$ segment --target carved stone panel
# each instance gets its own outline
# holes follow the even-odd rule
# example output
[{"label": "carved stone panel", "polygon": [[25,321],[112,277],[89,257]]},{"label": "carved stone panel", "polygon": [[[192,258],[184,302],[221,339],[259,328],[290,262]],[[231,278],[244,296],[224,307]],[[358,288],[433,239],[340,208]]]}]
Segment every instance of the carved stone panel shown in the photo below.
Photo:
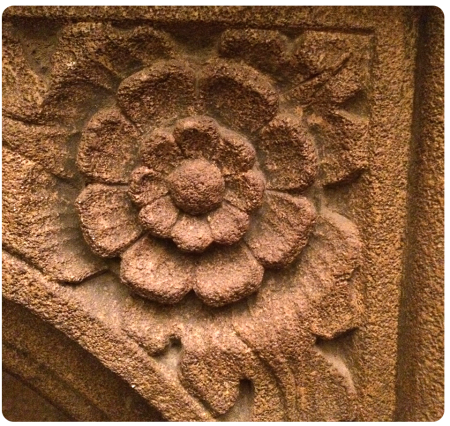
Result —
[{"label": "carved stone panel", "polygon": [[[102,14],[96,8],[9,8],[3,21],[3,196],[4,298],[23,306],[67,335],[128,384],[167,420],[312,421],[392,420],[395,394],[396,338],[405,213],[408,143],[398,139],[410,137],[412,98],[414,36],[404,39],[406,22],[416,19],[404,8],[394,14],[402,39],[395,42],[398,55],[392,65],[402,88],[389,79],[388,45],[395,37],[379,27],[388,12],[379,8],[372,20],[363,13],[352,25],[340,23],[337,9],[319,18],[311,11],[297,7],[297,19],[284,18],[283,25],[269,14],[239,17],[237,8],[225,8],[217,15],[213,8],[110,8]],[[397,152],[400,165],[389,156]],[[392,206],[388,197],[399,195]],[[111,421],[121,417],[106,413]]]}]

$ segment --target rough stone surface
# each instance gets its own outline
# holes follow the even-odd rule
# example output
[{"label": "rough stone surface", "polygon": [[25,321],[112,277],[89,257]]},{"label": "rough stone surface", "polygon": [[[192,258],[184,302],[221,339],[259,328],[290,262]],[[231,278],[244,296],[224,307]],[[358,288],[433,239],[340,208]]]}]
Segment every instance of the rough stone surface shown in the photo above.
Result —
[{"label": "rough stone surface", "polygon": [[169,191],[175,204],[184,211],[193,215],[196,215],[209,212],[221,204],[225,189],[225,183],[220,171],[215,165],[200,159],[184,161],[168,178]]},{"label": "rough stone surface", "polygon": [[32,404],[42,397],[51,404],[21,417],[9,406],[10,419],[64,418],[82,421],[212,421],[357,421],[438,420],[443,411],[443,21],[437,9],[400,7],[8,7],[3,16],[3,360],[6,377],[18,377],[24,384],[22,388],[12,378],[3,392],[29,392]]},{"label": "rough stone surface", "polygon": [[441,89],[444,84],[443,70],[444,66],[444,16],[442,11],[437,8],[426,8],[422,13],[420,24],[421,40],[418,53],[424,58],[417,72],[416,85],[415,137],[410,165],[410,179],[408,235],[405,264],[404,279],[401,303],[402,311],[400,318],[401,332],[399,342],[399,353],[396,420],[434,421],[444,416],[444,251],[444,101]]},{"label": "rough stone surface", "polygon": [[[127,383],[100,363],[98,359],[64,334],[20,305],[3,298],[2,304],[3,332],[2,347],[3,357],[3,368],[16,379],[10,383],[15,388],[3,387],[3,414],[9,421],[110,421],[114,420],[127,421],[155,421],[162,420],[161,415],[152,407]],[[11,376],[3,375],[3,383],[7,381],[11,382]],[[16,411],[14,405],[24,409],[20,412]],[[118,405],[122,406],[122,410],[117,410]],[[13,396],[18,399],[11,401]]]},{"label": "rough stone surface", "polygon": [[4,417],[10,421],[53,421],[58,422],[71,421],[72,419],[46,400],[26,384],[9,373],[2,371],[2,412]]}]

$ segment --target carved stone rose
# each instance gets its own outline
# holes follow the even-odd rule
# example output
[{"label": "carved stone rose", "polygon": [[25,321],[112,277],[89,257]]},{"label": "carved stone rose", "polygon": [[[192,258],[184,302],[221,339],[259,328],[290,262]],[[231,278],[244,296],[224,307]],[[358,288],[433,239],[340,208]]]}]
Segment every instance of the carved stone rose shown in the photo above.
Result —
[{"label": "carved stone rose", "polygon": [[[280,268],[292,262],[306,244],[316,215],[314,206],[305,196],[284,192],[304,190],[314,181],[316,170],[316,155],[306,128],[296,117],[288,114],[277,114],[278,97],[269,82],[249,67],[216,60],[200,68],[201,77],[198,82],[194,70],[188,63],[172,61],[158,63],[130,76],[120,84],[117,95],[122,112],[115,108],[102,110],[91,119],[83,133],[78,155],[78,167],[93,180],[83,191],[77,201],[84,235],[94,252],[105,257],[122,256],[121,279],[143,297],[166,303],[178,303],[192,288],[207,305],[219,306],[238,300],[257,290],[261,284],[265,268]],[[214,112],[218,108],[216,87],[219,83],[229,87],[231,97],[238,90],[242,92],[243,116],[236,114],[229,119],[220,117],[238,130],[252,128],[254,146],[243,133],[225,127],[207,115],[186,115],[186,111]],[[132,151],[138,145],[137,161],[132,162],[130,153],[123,150],[128,145]],[[150,118],[159,110],[161,126],[153,126]],[[169,81],[177,81],[177,91],[167,85]],[[200,93],[193,90],[199,83]],[[135,125],[124,117],[131,117]],[[140,127],[147,129],[140,134]]]},{"label": "carved stone rose", "polygon": [[[368,128],[368,40],[366,35],[296,29],[285,33],[275,30],[218,28],[192,40],[191,35],[139,25],[122,28],[113,24],[78,22],[61,27],[49,64],[31,67],[13,28],[5,29],[5,77],[8,83],[3,102],[4,167],[8,174],[4,199],[5,212],[4,245],[54,280],[79,284],[64,288],[110,331],[143,347],[152,367],[176,387],[190,408],[214,417],[227,416],[243,395],[251,399],[240,406],[248,409],[245,420],[353,419],[355,393],[351,374],[339,355],[328,356],[318,338],[329,340],[359,325],[362,307],[358,270],[362,245],[357,226],[352,221],[352,212],[343,201],[336,202],[335,191],[347,191],[367,166],[365,145]],[[97,312],[99,306],[108,306],[108,312]]]}]

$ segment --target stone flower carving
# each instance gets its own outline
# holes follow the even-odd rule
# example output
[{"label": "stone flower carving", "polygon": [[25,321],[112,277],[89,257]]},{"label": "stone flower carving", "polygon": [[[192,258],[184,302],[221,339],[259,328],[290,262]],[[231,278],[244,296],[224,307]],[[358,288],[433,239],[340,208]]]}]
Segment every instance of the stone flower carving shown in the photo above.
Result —
[{"label": "stone flower carving", "polygon": [[[301,121],[288,114],[277,114],[277,96],[269,81],[250,67],[216,60],[201,68],[200,94],[194,90],[197,80],[191,64],[170,60],[159,62],[128,77],[120,84],[117,93],[119,107],[105,109],[93,116],[83,133],[77,160],[79,169],[92,180],[81,193],[77,201],[84,236],[96,254],[105,257],[121,256],[121,279],[145,298],[165,303],[178,303],[191,289],[208,305],[219,306],[239,300],[258,289],[262,282],[265,268],[280,268],[292,262],[306,244],[316,215],[313,205],[307,198],[297,194],[313,183],[316,172],[316,155],[309,136]],[[213,114],[233,129],[226,127],[206,113]],[[223,106],[232,99],[235,103]],[[242,103],[236,96],[242,94]]]},{"label": "stone flower carving", "polygon": [[[363,303],[359,269],[363,244],[356,224],[358,193],[351,188],[367,165],[371,36],[315,30],[228,29],[203,33],[173,30],[158,31],[145,24],[132,27],[106,23],[80,22],[63,26],[38,49],[13,24],[4,26],[3,162],[5,171],[3,247],[18,254],[54,281],[79,284],[70,287],[70,296],[78,297],[88,312],[111,330],[119,328],[142,347],[172,383],[175,376],[192,397],[191,403],[218,418],[269,421],[354,420],[356,390],[349,365],[335,337],[359,326]],[[120,280],[144,298],[130,298],[119,282],[109,258],[120,258]],[[115,326],[104,310],[114,305]],[[48,55],[36,55],[45,44]]]}]

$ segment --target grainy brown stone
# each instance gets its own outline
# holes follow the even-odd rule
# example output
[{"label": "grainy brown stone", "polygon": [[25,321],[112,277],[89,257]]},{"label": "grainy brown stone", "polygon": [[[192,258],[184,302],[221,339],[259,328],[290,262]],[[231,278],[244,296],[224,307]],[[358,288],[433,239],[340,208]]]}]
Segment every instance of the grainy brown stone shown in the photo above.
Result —
[{"label": "grainy brown stone", "polygon": [[42,421],[67,422],[72,420],[72,419],[37,393],[25,383],[3,370],[2,373],[2,413],[5,418],[10,421]]},{"label": "grainy brown stone", "polygon": [[396,419],[402,421],[438,421],[444,414],[444,100],[442,90],[444,86],[444,16],[442,10],[432,7],[421,10],[419,59],[420,64],[416,73],[416,95],[415,129],[412,158],[410,163],[408,241],[405,263],[401,304],[397,396]]},{"label": "grainy brown stone", "polygon": [[255,72],[253,68],[245,66],[240,66],[220,60],[214,60],[205,66],[200,83],[200,87],[206,103],[207,108],[212,114],[216,114],[228,124],[243,130],[256,131],[274,116],[278,107],[278,96],[271,86],[269,80]]},{"label": "grainy brown stone", "polygon": [[304,190],[314,182],[316,176],[317,164],[317,160],[314,146],[302,124],[295,116],[280,115],[276,117],[262,130],[258,144],[264,156],[264,160],[261,165],[268,177],[267,188],[275,190]]},{"label": "grainy brown stone", "polygon": [[179,210],[173,203],[170,196],[164,196],[147,205],[139,211],[139,219],[142,225],[152,233],[153,235],[165,238],[169,238],[171,235],[171,231],[177,220],[179,214]]},{"label": "grainy brown stone", "polygon": [[212,214],[208,215],[207,219],[209,223],[214,241],[225,245],[233,244],[239,241],[247,231],[249,224],[249,216],[244,212],[227,203],[223,203],[222,207],[214,211]]},{"label": "grainy brown stone", "polygon": [[180,165],[174,172],[169,175],[168,180],[169,191],[175,204],[184,211],[193,215],[197,215],[202,213],[206,213],[214,209],[222,203],[225,187],[225,182],[219,169],[214,165],[205,160],[198,159],[194,160],[187,160]]},{"label": "grainy brown stone", "polygon": [[176,61],[159,61],[150,67],[133,74],[122,82],[117,92],[117,99],[120,106],[131,120],[140,127],[144,129],[156,122],[175,117],[191,107],[194,102],[195,88],[195,72],[187,63]]},{"label": "grainy brown stone", "polygon": [[[7,373],[3,375],[3,384],[8,381],[3,388],[3,414],[10,421],[110,421],[114,420],[129,421],[133,420],[150,421],[163,420],[158,412],[147,404],[145,400],[122,379],[101,364],[99,360],[66,335],[18,304],[2,299],[3,336],[2,343],[4,373],[8,372],[16,378],[11,384],[11,376]],[[117,408],[125,399],[128,403],[119,410]]]},{"label": "grainy brown stone", "polygon": [[137,145],[138,134],[133,127],[118,110],[105,110],[93,116],[83,133],[78,151],[77,164],[80,170],[88,177],[98,182],[127,184],[129,180],[131,172],[135,166],[137,158]]},{"label": "grainy brown stone", "polygon": [[443,124],[442,20],[437,9],[396,7],[40,7],[10,7],[3,14],[3,222],[4,366],[76,420],[157,420],[188,421],[354,421],[435,420],[443,413],[443,216]]},{"label": "grainy brown stone", "polygon": [[261,217],[258,222],[254,221],[246,237],[249,247],[254,254],[265,266],[274,267],[286,266],[298,255],[306,244],[316,216],[315,210],[311,203],[304,197],[295,197],[285,194],[268,191],[265,196],[265,201],[261,209]]}]

